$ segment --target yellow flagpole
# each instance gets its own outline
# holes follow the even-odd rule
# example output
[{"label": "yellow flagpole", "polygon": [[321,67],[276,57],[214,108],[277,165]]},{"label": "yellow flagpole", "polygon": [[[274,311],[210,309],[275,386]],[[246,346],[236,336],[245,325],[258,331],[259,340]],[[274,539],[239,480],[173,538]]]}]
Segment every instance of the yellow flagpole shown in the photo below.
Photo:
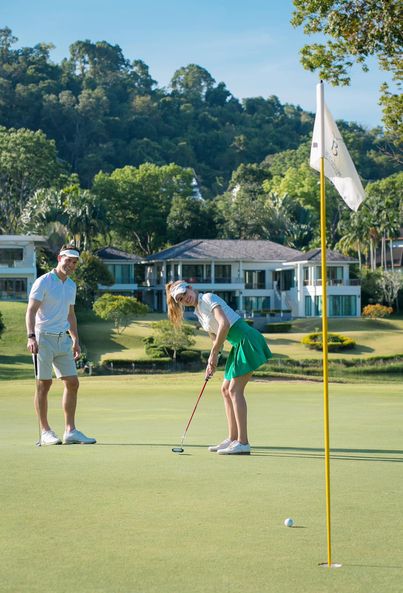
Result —
[{"label": "yellow flagpole", "polygon": [[325,450],[325,471],[326,493],[326,514],[327,536],[327,547],[328,565],[330,568],[332,564],[331,549],[331,516],[330,493],[330,455],[329,422],[329,400],[328,377],[328,324],[327,301],[327,276],[326,253],[326,210],[325,187],[324,162],[324,158],[321,156],[320,169],[320,201],[321,223],[321,249],[322,303],[322,329],[323,351],[323,384],[324,406],[324,428]]},{"label": "yellow flagpole", "polygon": [[332,567],[331,528],[330,482],[330,455],[329,422],[329,400],[328,377],[328,322],[327,299],[327,276],[326,253],[326,207],[324,163],[325,149],[324,112],[324,94],[323,81],[319,86],[320,131],[320,215],[321,237],[321,266],[322,288],[322,331],[323,353],[323,374],[324,416],[325,463],[326,501],[327,550],[328,567]]}]

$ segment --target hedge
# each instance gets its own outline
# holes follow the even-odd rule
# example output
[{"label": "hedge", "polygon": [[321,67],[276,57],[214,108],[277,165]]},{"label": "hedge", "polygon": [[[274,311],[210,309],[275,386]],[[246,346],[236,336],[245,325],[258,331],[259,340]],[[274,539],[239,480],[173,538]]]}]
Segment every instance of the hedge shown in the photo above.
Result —
[{"label": "hedge", "polygon": [[191,362],[200,361],[201,359],[201,352],[196,350],[184,350],[177,353],[177,360],[183,362]]},{"label": "hedge", "polygon": [[168,357],[163,358],[153,359],[112,359],[106,358],[102,360],[102,366],[107,367],[111,367],[111,363],[113,366],[113,368],[132,368],[134,365],[140,367],[163,367],[168,365],[172,363],[172,359]]},{"label": "hedge", "polygon": [[265,333],[286,333],[292,330],[292,323],[288,322],[277,322],[279,323],[273,322],[275,323],[270,323],[266,324],[265,328]]},{"label": "hedge", "polygon": [[[328,351],[333,351],[345,349],[350,349],[354,348],[356,344],[354,340],[340,334],[334,333],[328,333]],[[311,349],[321,350],[323,349],[322,332],[317,332],[306,335],[300,342],[305,345]]]}]

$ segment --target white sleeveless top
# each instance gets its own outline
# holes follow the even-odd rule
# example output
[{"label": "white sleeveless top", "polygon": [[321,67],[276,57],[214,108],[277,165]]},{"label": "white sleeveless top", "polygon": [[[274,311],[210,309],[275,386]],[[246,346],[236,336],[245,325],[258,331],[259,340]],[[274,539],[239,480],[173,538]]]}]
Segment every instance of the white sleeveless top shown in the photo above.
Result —
[{"label": "white sleeveless top", "polygon": [[240,316],[222,299],[218,296],[212,293],[206,293],[204,294],[200,294],[198,298],[198,303],[195,309],[195,313],[203,329],[209,333],[217,334],[218,330],[218,323],[214,316],[213,309],[220,306],[231,327],[235,323],[240,319]]}]

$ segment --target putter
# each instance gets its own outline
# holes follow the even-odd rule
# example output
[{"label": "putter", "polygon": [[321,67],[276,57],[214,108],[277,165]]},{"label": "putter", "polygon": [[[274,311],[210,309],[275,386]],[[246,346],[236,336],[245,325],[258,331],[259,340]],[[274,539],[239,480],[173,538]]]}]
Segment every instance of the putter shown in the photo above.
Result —
[{"label": "putter", "polygon": [[[34,371],[35,379],[39,378],[38,377],[38,367],[37,354],[34,354],[33,352],[32,356],[34,367]],[[39,415],[38,416],[38,425],[39,435],[39,439],[36,443],[36,446],[41,447],[41,429]]]},{"label": "putter", "polygon": [[183,435],[181,439],[181,443],[179,447],[174,447],[172,448],[172,452],[177,453],[182,453],[184,452],[183,443],[185,439],[187,432],[194,415],[199,402],[201,398],[208,381],[211,377],[206,377],[205,381],[197,400],[189,420],[186,427]]}]

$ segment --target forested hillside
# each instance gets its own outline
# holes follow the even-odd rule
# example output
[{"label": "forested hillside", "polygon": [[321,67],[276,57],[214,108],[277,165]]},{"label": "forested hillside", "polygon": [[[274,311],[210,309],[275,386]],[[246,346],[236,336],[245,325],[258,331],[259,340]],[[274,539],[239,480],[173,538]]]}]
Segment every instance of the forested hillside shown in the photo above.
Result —
[{"label": "forested hillside", "polygon": [[[275,80],[267,80],[268,96],[238,100],[226,87],[225,82],[217,82],[203,67],[193,64],[180,67],[173,73],[169,88],[159,87],[145,63],[134,56],[126,57],[119,46],[106,42],[77,41],[70,46],[70,56],[57,65],[50,58],[51,42],[40,42],[33,47],[15,48],[17,40],[10,29],[3,27],[0,36],[0,232],[43,232],[59,243],[62,238],[73,238],[87,248],[108,242],[141,253],[149,253],[171,243],[192,237],[267,238],[300,248],[312,247],[318,240],[317,176],[307,165],[314,116],[297,106],[281,103],[274,94]],[[338,122],[364,184],[383,183],[383,192],[388,194],[390,212],[400,183],[396,164],[386,153],[382,129],[366,130],[355,123]],[[330,243],[334,246],[344,235],[346,208],[329,188],[328,226]],[[367,219],[373,208],[370,204],[365,224],[368,228],[379,222],[379,211],[375,221]],[[394,219],[388,226],[395,228],[398,222]]]}]

